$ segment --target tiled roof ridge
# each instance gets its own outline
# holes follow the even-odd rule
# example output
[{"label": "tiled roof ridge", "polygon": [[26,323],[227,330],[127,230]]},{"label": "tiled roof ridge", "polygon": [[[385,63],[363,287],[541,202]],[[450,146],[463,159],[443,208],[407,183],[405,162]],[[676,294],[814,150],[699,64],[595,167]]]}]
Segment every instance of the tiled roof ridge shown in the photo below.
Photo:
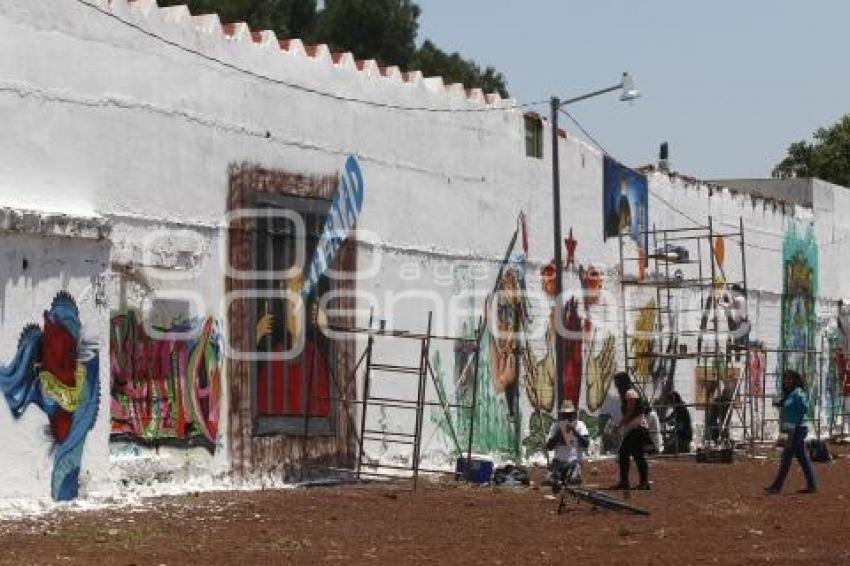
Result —
[{"label": "tiled roof ridge", "polygon": [[131,13],[140,15],[147,19],[157,18],[166,25],[191,26],[197,34],[220,35],[223,41],[250,43],[264,49],[277,49],[290,56],[301,57],[332,66],[366,74],[371,77],[401,84],[420,85],[435,95],[442,95],[449,99],[462,99],[477,105],[496,108],[516,106],[516,100],[504,99],[497,93],[485,93],[479,88],[467,88],[462,83],[446,84],[441,76],[424,77],[420,70],[402,71],[396,66],[379,66],[375,60],[358,60],[349,52],[332,52],[326,44],[305,45],[300,39],[278,39],[273,30],[253,30],[244,22],[222,22],[218,14],[192,14],[186,4],[160,7],[156,0],[93,0],[101,9],[111,12],[121,12],[123,8]]}]

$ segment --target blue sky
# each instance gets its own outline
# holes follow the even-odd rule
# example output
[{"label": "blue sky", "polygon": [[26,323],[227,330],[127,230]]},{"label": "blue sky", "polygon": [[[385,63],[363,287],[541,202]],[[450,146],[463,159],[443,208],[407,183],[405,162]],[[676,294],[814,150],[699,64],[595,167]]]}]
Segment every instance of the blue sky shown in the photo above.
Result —
[{"label": "blue sky", "polygon": [[[421,7],[419,39],[429,38],[446,51],[457,51],[483,65],[491,64],[508,76],[510,94],[522,102],[542,100],[556,93],[563,99],[617,83],[622,71],[629,70],[644,96],[632,106],[619,102],[614,94],[580,103],[567,108],[609,152],[629,166],[655,161],[660,142],[669,141],[673,169],[702,178],[766,177],[791,142],[808,137],[818,127],[831,125],[850,108],[850,0],[717,0],[698,2],[675,0],[416,0]],[[578,130],[563,118],[568,131]]]}]

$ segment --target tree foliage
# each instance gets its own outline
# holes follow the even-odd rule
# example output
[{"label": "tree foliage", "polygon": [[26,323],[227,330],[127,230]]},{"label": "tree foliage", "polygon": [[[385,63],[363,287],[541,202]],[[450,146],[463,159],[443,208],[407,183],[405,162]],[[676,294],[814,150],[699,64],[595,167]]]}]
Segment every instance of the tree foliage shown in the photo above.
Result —
[{"label": "tree foliage", "polygon": [[164,6],[187,3],[193,14],[218,13],[224,22],[244,21],[254,30],[272,29],[280,38],[300,38],[306,43],[326,43],[335,51],[350,51],[357,59],[374,59],[383,65],[395,65],[404,70],[421,70],[425,76],[442,76],[447,83],[461,82],[468,87],[480,88],[486,92],[497,92],[504,97],[508,96],[506,78],[490,65],[483,69],[473,61],[464,58],[458,53],[446,53],[428,39],[417,49],[418,19],[422,10],[413,0],[325,0],[323,10],[318,9],[316,0],[160,0],[160,5]]},{"label": "tree foliage", "polygon": [[408,68],[416,52],[415,40],[418,30],[419,7],[409,0],[326,0],[324,10],[320,13],[318,29],[315,38],[318,42],[326,43],[335,51],[343,50],[350,51],[357,59],[374,59],[385,65],[390,64]]},{"label": "tree foliage", "polygon": [[462,58],[460,54],[456,52],[448,54],[441,50],[429,40],[425,40],[414,57],[412,66],[422,71],[425,76],[438,75],[442,76],[447,83],[454,83],[459,82],[465,85],[480,88],[487,92],[497,92],[503,97],[508,97],[506,81],[503,75],[490,65],[483,70],[473,61]]},{"label": "tree foliage", "polygon": [[773,169],[773,176],[778,178],[799,177],[817,177],[836,184],[850,187],[850,114],[846,114],[835,124],[828,128],[819,128],[813,135],[814,142],[800,141],[793,143],[789,146],[787,156]]},{"label": "tree foliage", "polygon": [[280,38],[310,36],[314,31],[317,18],[317,0],[158,0],[161,6],[187,4],[193,14],[217,13],[223,22],[245,22],[254,30],[273,30]]}]

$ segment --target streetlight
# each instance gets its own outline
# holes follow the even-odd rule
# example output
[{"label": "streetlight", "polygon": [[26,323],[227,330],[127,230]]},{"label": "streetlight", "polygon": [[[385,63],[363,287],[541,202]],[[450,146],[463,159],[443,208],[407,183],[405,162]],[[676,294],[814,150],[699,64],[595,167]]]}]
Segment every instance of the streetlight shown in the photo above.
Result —
[{"label": "streetlight", "polygon": [[564,399],[563,362],[563,336],[559,326],[563,323],[563,261],[561,252],[562,238],[560,197],[559,159],[558,146],[559,141],[558,112],[562,107],[597,96],[618,90],[622,91],[620,97],[621,101],[633,101],[641,96],[635,87],[634,80],[628,73],[624,72],[621,81],[616,85],[563,101],[556,97],[551,98],[552,159],[553,189],[554,244],[555,282],[556,309],[555,314],[555,364],[557,388],[556,408]]}]

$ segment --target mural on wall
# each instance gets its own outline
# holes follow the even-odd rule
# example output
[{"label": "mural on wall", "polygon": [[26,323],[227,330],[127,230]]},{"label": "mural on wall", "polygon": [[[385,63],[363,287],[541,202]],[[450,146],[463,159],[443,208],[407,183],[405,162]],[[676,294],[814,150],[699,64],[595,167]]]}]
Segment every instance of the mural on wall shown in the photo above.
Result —
[{"label": "mural on wall", "polygon": [[[552,261],[540,270],[541,289],[550,302],[546,314],[544,348],[537,352],[530,342],[532,321],[525,295],[527,246],[522,216],[518,233],[513,238],[506,257],[510,258],[504,266],[494,287],[496,294],[487,298],[485,312],[485,325],[479,347],[479,362],[477,376],[474,370],[475,343],[456,344],[453,378],[446,375],[439,353],[434,354],[431,361],[441,402],[448,399],[449,380],[453,379],[456,405],[470,405],[474,383],[478,387],[478,405],[475,411],[473,449],[478,452],[528,457],[543,453],[557,400],[557,390],[562,389],[564,398],[579,406],[583,386],[586,392],[587,406],[581,408],[581,418],[599,435],[605,422],[604,416],[593,416],[607,399],[616,366],[616,337],[608,332],[597,342],[590,316],[591,308],[599,304],[604,277],[596,267],[577,265],[575,255],[577,242],[572,233],[564,242],[571,267],[566,273],[575,278],[576,289],[584,290],[583,296],[574,296],[565,302],[563,327],[569,332],[562,341],[564,366],[562,375],[556,375],[555,267]],[[456,451],[468,441],[470,415],[462,408],[449,411],[436,406],[431,412],[431,418],[447,441],[452,441]],[[474,313],[474,283],[469,276],[472,270],[461,266],[454,271],[454,294],[465,298],[467,308],[463,312]],[[468,316],[461,326],[460,336],[473,339],[477,322],[475,316]],[[525,431],[520,408],[527,406],[520,399],[523,390],[530,410]],[[523,243],[521,252],[512,252],[519,234]]]},{"label": "mural on wall", "polygon": [[[519,437],[518,428],[521,421],[521,410],[517,399],[506,394],[509,386],[514,388],[514,396],[518,395],[518,372],[517,351],[513,344],[504,344],[505,336],[496,338],[485,323],[479,343],[478,372],[475,372],[475,336],[477,321],[474,312],[475,282],[471,276],[472,270],[466,266],[458,266],[454,271],[454,294],[464,298],[466,305],[464,312],[470,313],[461,323],[459,336],[469,340],[455,343],[454,360],[454,402],[462,407],[455,408],[453,424],[451,414],[438,407],[432,409],[430,417],[447,439],[459,439],[461,446],[466,446],[470,432],[470,416],[474,427],[473,450],[482,453],[495,453],[517,457],[519,450]],[[494,326],[511,329],[518,320],[524,320],[525,313],[511,312],[510,302],[496,305],[495,311],[497,316]],[[447,379],[438,350],[432,356],[431,363],[434,371],[438,394],[447,397]],[[502,279],[524,286],[524,272],[512,263],[505,269]],[[465,407],[471,405],[473,388],[477,386],[477,403],[473,415]],[[514,379],[510,386],[506,377]]]},{"label": "mural on wall", "polygon": [[637,380],[643,382],[648,381],[653,374],[653,362],[655,358],[652,354],[655,348],[655,342],[653,332],[656,328],[657,316],[657,306],[656,301],[653,297],[640,308],[634,326],[634,336],[631,347],[634,357],[634,375]]},{"label": "mural on wall", "polygon": [[220,415],[222,346],[219,325],[211,316],[186,325],[156,330],[172,332],[180,338],[151,337],[134,311],[112,317],[110,325],[111,431],[112,438],[153,445],[204,446],[212,452],[215,448]]},{"label": "mural on wall", "polygon": [[783,246],[783,293],[781,303],[781,346],[785,351],[780,358],[780,371],[777,377],[777,390],[781,390],[781,373],[786,369],[794,369],[801,372],[809,381],[811,397],[817,398],[816,380],[810,379],[816,369],[816,354],[805,352],[816,348],[816,332],[817,318],[815,307],[818,285],[818,257],[817,242],[811,225],[802,233],[795,224],[791,224],[785,235]]},{"label": "mural on wall", "polygon": [[77,497],[79,489],[79,475],[85,439],[96,421],[99,405],[98,354],[96,345],[83,342],[81,338],[81,325],[78,308],[72,296],[64,291],[56,295],[49,310],[45,311],[43,329],[33,324],[24,329],[19,340],[17,351],[11,363],[0,368],[0,386],[15,418],[21,417],[31,403],[37,405],[48,417],[50,434],[55,444],[54,460],[51,483],[51,496],[58,501],[68,501]]},{"label": "mural on wall", "polygon": [[573,296],[565,305],[565,328],[567,333],[563,340],[564,348],[564,354],[563,359],[564,363],[563,388],[564,399],[572,400],[574,406],[578,407],[580,394],[583,369],[583,338],[584,326],[583,321],[578,312],[579,301]]},{"label": "mural on wall", "polygon": [[564,239],[565,249],[566,253],[565,256],[566,258],[564,264],[565,270],[575,266],[575,257],[578,244],[577,240],[573,236],[573,230],[570,228],[568,237]]},{"label": "mural on wall", "polygon": [[[477,380],[477,405],[474,415],[474,430],[473,447],[475,451],[509,454],[516,454],[518,449],[517,426],[521,418],[521,411],[519,406],[512,407],[508,396],[500,394],[494,374],[499,368],[492,363],[498,359],[491,350],[497,343],[492,336],[486,324],[480,342],[478,373],[474,375],[474,353],[462,343],[457,344],[455,355],[455,369],[462,372],[457,377],[457,387],[458,403],[469,405],[472,399],[472,379]],[[474,316],[470,316],[462,325],[461,337],[474,338],[477,321]],[[469,438],[469,416],[467,411],[462,411],[459,415],[458,428],[462,437]],[[474,283],[469,281],[462,269],[458,280],[463,294],[463,287],[474,293]],[[521,277],[520,271],[508,277],[513,279]],[[470,302],[475,295],[470,294]]]},{"label": "mural on wall", "polygon": [[[353,333],[331,338],[319,332],[321,323],[349,329],[356,326],[357,247],[347,230],[355,228],[364,202],[366,173],[353,156],[347,156],[340,172],[322,176],[268,168],[247,162],[230,165],[226,210],[233,215],[228,223],[227,260],[233,269],[224,280],[226,295],[249,297],[232,301],[227,305],[228,347],[237,353],[259,353],[257,357],[236,355],[227,357],[227,449],[233,471],[237,475],[279,470],[282,461],[293,462],[307,458],[329,465],[350,467],[357,457],[355,406],[334,400],[357,398],[354,365],[357,359],[358,341]],[[327,309],[318,308],[326,292],[337,294]],[[305,442],[292,442],[290,437],[310,427]],[[290,236],[298,223],[303,222],[305,239]],[[304,269],[291,271],[296,257],[304,257]],[[292,308],[291,297],[301,296],[305,308]],[[243,213],[260,208],[270,214]],[[249,273],[262,273],[258,279]]]},{"label": "mural on wall", "polygon": [[[496,286],[496,294],[489,299],[485,311],[485,316],[488,322],[491,315],[495,315],[492,323],[486,325],[493,331],[488,331],[489,341],[488,349],[489,363],[496,392],[505,394],[509,409],[512,415],[518,403],[520,358],[518,348],[518,341],[527,324],[527,313],[524,266],[520,261],[511,263],[504,271],[500,280]],[[495,305],[489,304],[492,299],[496,301]]]},{"label": "mural on wall", "polygon": [[[522,441],[526,457],[544,451],[549,430],[553,420],[552,413],[555,402],[555,381],[556,377],[555,358],[555,310],[553,305],[549,310],[545,329],[545,350],[542,356],[537,358],[530,344],[526,341],[523,352],[526,371],[526,393],[533,412],[529,416],[528,434]],[[555,294],[555,270],[554,263],[544,265],[540,272],[541,290],[550,300],[554,301]]]},{"label": "mural on wall", "polygon": [[648,241],[648,182],[646,177],[620,164],[606,155],[604,159],[603,181],[604,189],[603,193],[604,239],[611,237],[617,237],[621,234],[628,234],[637,244],[642,251],[646,253]]},{"label": "mural on wall", "polygon": [[616,340],[614,334],[607,334],[603,340],[598,352],[595,347],[596,337],[595,332],[589,346],[586,376],[586,401],[587,409],[590,413],[594,413],[602,406],[606,399],[616,370]]},{"label": "mural on wall", "polygon": [[585,267],[582,265],[579,266],[579,279],[583,295],[584,305],[587,313],[594,306],[598,304],[600,300],[603,282],[603,276],[592,264]]}]

